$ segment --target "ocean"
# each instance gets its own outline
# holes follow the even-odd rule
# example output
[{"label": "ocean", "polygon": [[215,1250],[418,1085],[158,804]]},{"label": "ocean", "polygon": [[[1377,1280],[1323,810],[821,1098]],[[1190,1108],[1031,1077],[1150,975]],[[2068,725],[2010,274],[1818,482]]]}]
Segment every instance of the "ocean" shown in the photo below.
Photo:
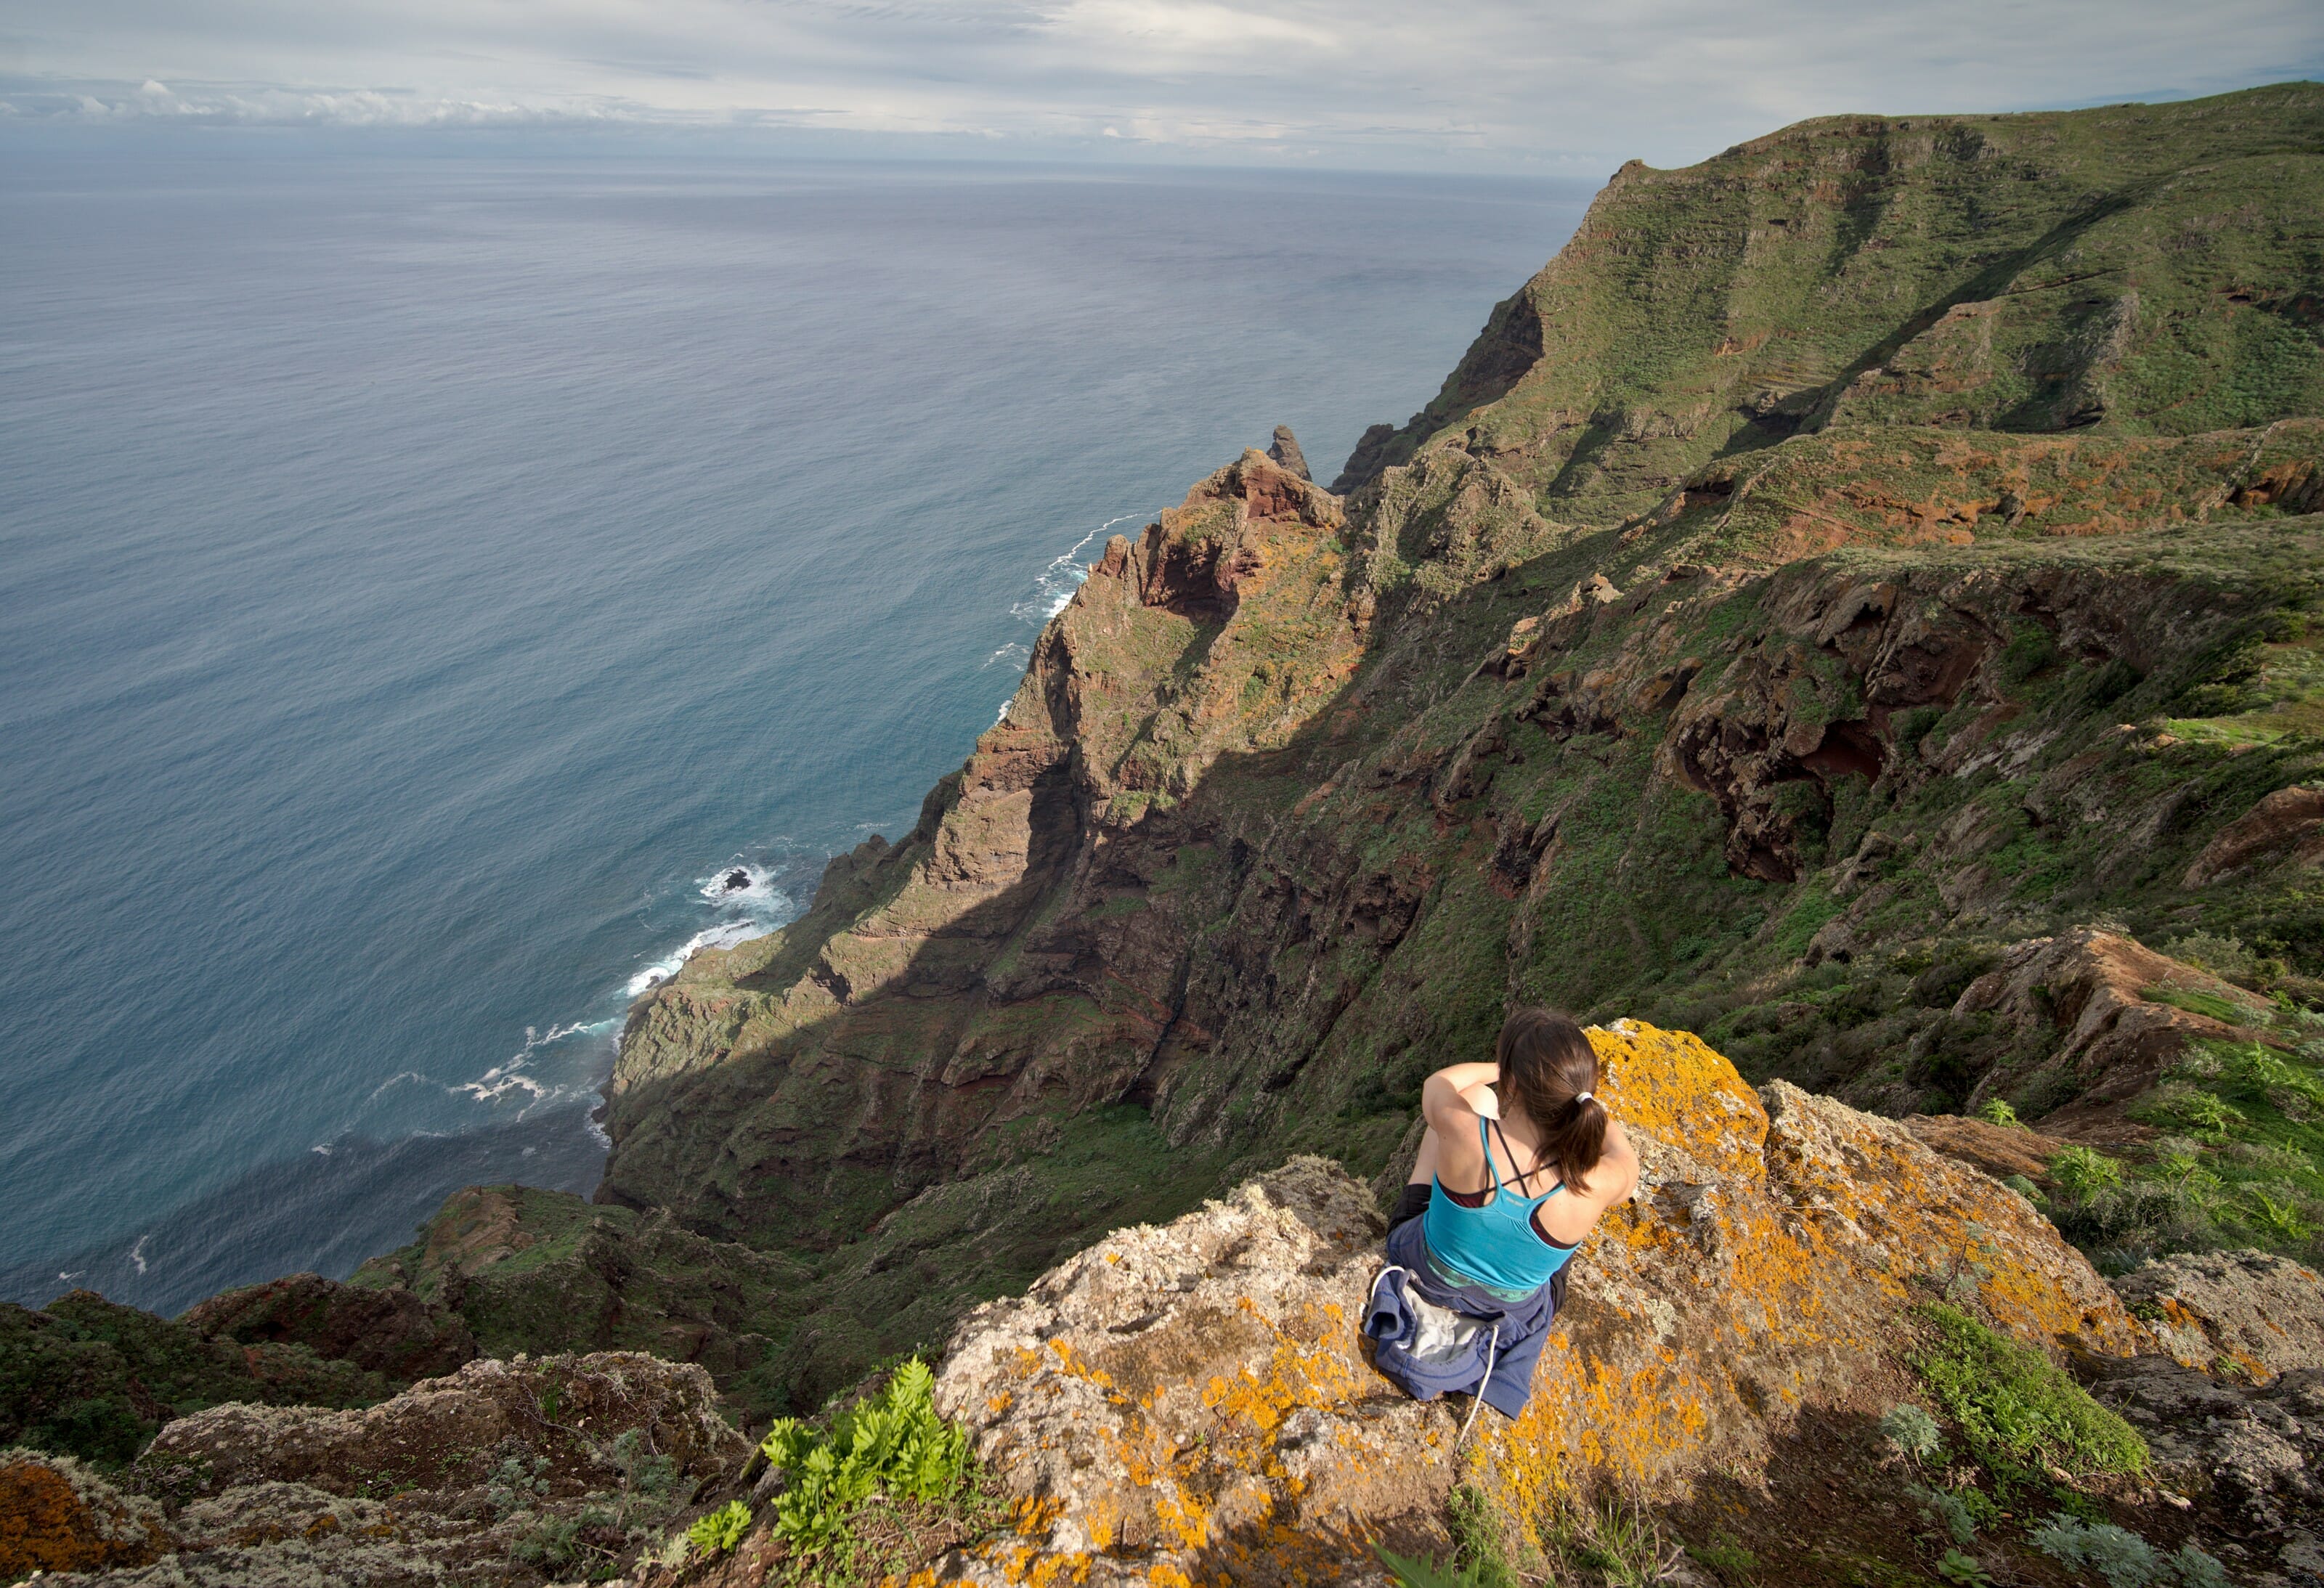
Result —
[{"label": "ocean", "polygon": [[628,1000],[698,947],[772,929],[800,910],[827,858],[875,831],[897,836],[1012,692],[1031,640],[1111,529],[1130,532],[1284,421],[1327,482],[1368,422],[1402,419],[1429,398],[1490,309],[1565,240],[1588,193],[1554,182],[1303,173],[292,151],[266,142],[180,152],[14,150],[0,164],[0,1296],[34,1305],[76,1285],[167,1312],[224,1287],[307,1269],[337,1276],[401,1243],[453,1188],[512,1180],[588,1192],[605,1150],[589,1121]]}]

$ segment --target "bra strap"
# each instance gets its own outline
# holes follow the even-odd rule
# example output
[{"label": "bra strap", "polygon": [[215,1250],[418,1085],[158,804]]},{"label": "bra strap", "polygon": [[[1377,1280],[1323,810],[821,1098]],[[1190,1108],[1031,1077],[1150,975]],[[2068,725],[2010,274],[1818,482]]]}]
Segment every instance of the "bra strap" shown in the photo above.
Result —
[{"label": "bra strap", "polygon": [[[1520,1194],[1529,1198],[1533,1196],[1530,1188],[1530,1174],[1538,1171],[1540,1166],[1537,1158],[1533,1169],[1516,1174],[1511,1181],[1497,1181],[1500,1185],[1515,1184],[1520,1188]],[[1504,1129],[1495,1121],[1495,1128],[1499,1131],[1504,1152],[1514,1170],[1516,1167],[1516,1158]],[[1489,1154],[1489,1170],[1490,1166]]]}]

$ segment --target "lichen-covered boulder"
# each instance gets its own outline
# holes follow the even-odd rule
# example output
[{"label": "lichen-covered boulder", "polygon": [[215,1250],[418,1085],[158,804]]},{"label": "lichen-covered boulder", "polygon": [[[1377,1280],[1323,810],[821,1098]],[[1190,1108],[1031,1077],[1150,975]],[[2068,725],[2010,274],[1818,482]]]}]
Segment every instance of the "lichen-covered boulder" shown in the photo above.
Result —
[{"label": "lichen-covered boulder", "polygon": [[1779,1082],[1755,1093],[1727,1060],[1693,1037],[1626,1022],[1591,1033],[1601,1059],[1601,1094],[1638,1147],[1645,1171],[1637,1197],[1609,1214],[1578,1256],[1568,1307],[1537,1366],[1534,1401],[1514,1423],[1488,1417],[1466,1450],[1449,1404],[1414,1404],[1371,1370],[1354,1326],[1379,1261],[1380,1222],[1369,1193],[1331,1163],[1302,1159],[1169,1225],[1120,1231],[1045,1276],[1027,1296],[982,1306],[957,1331],[936,1391],[1018,1502],[1016,1536],[951,1565],[954,1575],[994,1582],[1063,1571],[1091,1583],[1234,1580],[1239,1585],[1349,1581],[1378,1573],[1369,1544],[1437,1548],[1444,1499],[1457,1477],[1480,1484],[1518,1518],[1561,1493],[1602,1482],[1664,1493],[1710,1470],[1749,1470],[1803,1409],[1840,1401],[1899,1345],[1914,1296],[1950,1294],[2023,1340],[2052,1351],[2126,1357],[2140,1332],[2112,1290],[2024,1199],[1984,1174],[1922,1145],[1905,1128]]},{"label": "lichen-covered boulder", "polygon": [[0,1581],[14,1582],[31,1574],[87,1571],[140,1565],[152,1560],[174,1545],[159,1508],[147,1500],[124,1493],[70,1457],[19,1448],[0,1450]]},{"label": "lichen-covered boulder", "polygon": [[2324,1277],[2286,1257],[2254,1250],[2182,1254],[2148,1262],[2114,1281],[2116,1291],[2152,1331],[2157,1342],[2181,1365],[2208,1372],[2221,1369],[2262,1384],[2291,1371],[2324,1368]]},{"label": "lichen-covered boulder", "polygon": [[124,1495],[66,1460],[14,1451],[0,1456],[0,1582],[12,1571],[45,1570],[60,1584],[134,1588],[528,1588],[579,1574],[601,1581],[658,1546],[696,1502],[715,1503],[752,1455],[752,1445],[719,1415],[714,1385],[705,1370],[629,1352],[477,1362],[361,1411],[230,1403],[173,1420],[129,1469]]}]

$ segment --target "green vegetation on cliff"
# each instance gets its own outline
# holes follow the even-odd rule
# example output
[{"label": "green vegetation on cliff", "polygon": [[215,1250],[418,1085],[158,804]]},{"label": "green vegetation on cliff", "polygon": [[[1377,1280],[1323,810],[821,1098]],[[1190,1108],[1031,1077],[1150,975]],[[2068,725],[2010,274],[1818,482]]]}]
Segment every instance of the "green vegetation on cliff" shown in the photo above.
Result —
[{"label": "green vegetation on cliff", "polygon": [[169,1418],[233,1400],[281,1405],[362,1406],[385,1399],[398,1386],[346,1361],[324,1359],[305,1345],[272,1342],[244,1346],[207,1337],[195,1328],[77,1290],[36,1310],[0,1303],[0,1446],[23,1446],[107,1465],[126,1463]]}]

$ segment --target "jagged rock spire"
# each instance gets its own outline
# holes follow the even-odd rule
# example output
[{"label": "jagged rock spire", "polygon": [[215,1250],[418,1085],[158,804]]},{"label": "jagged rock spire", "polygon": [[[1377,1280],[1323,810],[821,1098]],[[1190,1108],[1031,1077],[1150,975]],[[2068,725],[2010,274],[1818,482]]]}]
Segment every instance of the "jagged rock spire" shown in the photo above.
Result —
[{"label": "jagged rock spire", "polygon": [[1278,464],[1304,480],[1312,482],[1313,478],[1299,445],[1291,428],[1286,425],[1278,425],[1274,427],[1271,444],[1268,449],[1268,456]]}]

